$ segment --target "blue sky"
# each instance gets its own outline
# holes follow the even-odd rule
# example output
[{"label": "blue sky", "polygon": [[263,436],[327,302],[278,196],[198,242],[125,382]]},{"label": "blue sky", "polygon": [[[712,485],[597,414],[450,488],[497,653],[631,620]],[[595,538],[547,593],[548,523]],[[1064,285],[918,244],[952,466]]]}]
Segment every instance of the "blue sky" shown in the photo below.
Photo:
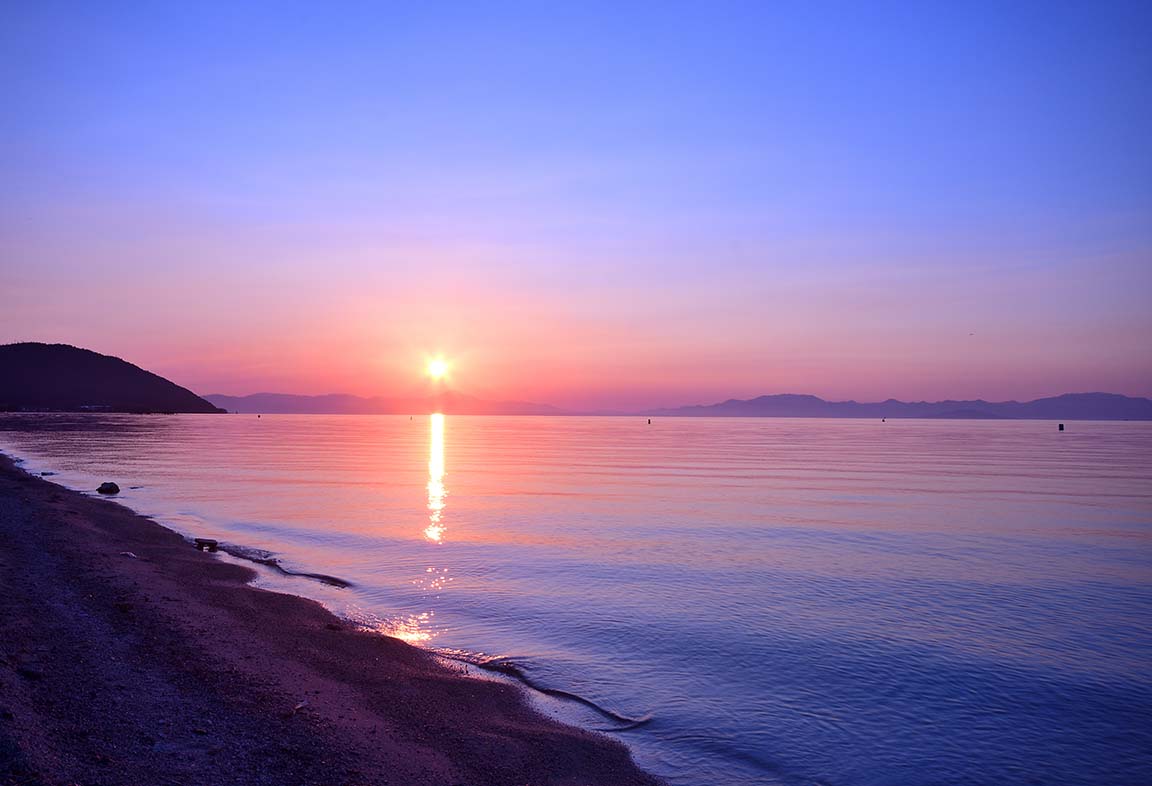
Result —
[{"label": "blue sky", "polygon": [[[680,403],[686,399],[791,390],[843,397],[977,395],[996,398],[1101,388],[1152,394],[1149,304],[1152,294],[1152,46],[1152,3],[341,3],[37,3],[2,10],[0,65],[7,100],[0,109],[0,340],[66,340],[149,364],[204,392],[387,390],[402,386],[412,356],[428,348],[458,356],[478,390],[579,404]],[[101,269],[117,284],[92,280]]]}]

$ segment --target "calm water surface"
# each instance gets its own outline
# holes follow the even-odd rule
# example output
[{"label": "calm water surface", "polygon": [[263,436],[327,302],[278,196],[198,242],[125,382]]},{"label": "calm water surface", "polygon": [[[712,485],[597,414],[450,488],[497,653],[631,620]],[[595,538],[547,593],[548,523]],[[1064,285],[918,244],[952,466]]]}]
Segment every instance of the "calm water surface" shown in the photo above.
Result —
[{"label": "calm water surface", "polygon": [[[1152,423],[1073,423],[1061,434],[1054,423],[747,419],[572,418],[333,416],[0,416],[0,447],[77,489],[115,479],[125,503],[182,531],[274,552],[290,567],[341,576],[356,583],[344,591],[302,579],[264,578],[262,582],[319,598],[342,613],[426,647],[510,659],[540,684],[578,693],[623,716],[650,721],[616,735],[631,745],[640,763],[678,785],[1152,784]],[[550,708],[587,726],[610,729],[621,725],[576,704]]]}]

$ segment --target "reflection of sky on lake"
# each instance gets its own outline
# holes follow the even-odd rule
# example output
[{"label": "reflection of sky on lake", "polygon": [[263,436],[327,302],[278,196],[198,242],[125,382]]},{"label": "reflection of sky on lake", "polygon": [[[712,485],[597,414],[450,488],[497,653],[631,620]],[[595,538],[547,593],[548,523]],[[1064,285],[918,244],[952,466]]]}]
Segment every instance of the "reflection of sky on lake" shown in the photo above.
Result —
[{"label": "reflection of sky on lake", "polygon": [[1063,435],[1047,422],[845,421],[577,418],[231,416],[0,416],[0,444],[78,488],[116,479],[125,502],[181,529],[277,552],[291,565],[349,578],[357,587],[344,591],[296,580],[286,584],[413,643],[511,656],[543,684],[577,692],[625,715],[653,715],[653,723],[623,735],[644,763],[679,784],[831,783],[1148,783],[1152,706],[1147,615],[1152,605],[1152,423],[1073,423]]}]

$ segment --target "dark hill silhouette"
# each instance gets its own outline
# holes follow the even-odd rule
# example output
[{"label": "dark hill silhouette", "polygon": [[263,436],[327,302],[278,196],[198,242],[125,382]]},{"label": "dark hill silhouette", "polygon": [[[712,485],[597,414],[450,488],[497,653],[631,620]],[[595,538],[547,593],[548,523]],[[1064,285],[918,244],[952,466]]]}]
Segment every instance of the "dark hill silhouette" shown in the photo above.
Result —
[{"label": "dark hill silhouette", "polygon": [[204,396],[210,402],[231,412],[243,413],[284,414],[418,414],[436,411],[448,414],[474,414],[533,415],[564,414],[559,410],[548,405],[513,401],[487,401],[452,391],[433,396],[401,398],[377,397],[367,398],[344,394],[333,394],[312,396],[272,393],[258,393],[240,397],[215,394]]},{"label": "dark hill silhouette", "polygon": [[216,413],[220,409],[186,389],[121,359],[68,345],[27,342],[0,346],[0,411],[74,411]]},{"label": "dark hill silhouette", "polygon": [[784,394],[763,396],[747,400],[730,399],[716,404],[654,410],[642,414],[668,416],[699,416],[889,418],[1022,419],[1103,420],[1152,420],[1152,400],[1107,393],[1078,393],[1021,402],[988,402],[983,400],[926,402],[904,402],[893,399],[875,403],[862,403],[854,401],[833,402],[809,395]]}]

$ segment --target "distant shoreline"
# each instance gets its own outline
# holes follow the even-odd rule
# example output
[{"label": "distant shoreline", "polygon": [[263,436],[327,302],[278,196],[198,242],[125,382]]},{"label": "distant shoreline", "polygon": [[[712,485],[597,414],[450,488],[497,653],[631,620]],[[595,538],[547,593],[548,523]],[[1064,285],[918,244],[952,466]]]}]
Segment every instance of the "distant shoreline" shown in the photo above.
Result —
[{"label": "distant shoreline", "polygon": [[311,600],[249,586],[254,571],[196,550],[180,535],[117,504],[74,491],[29,474],[0,453],[0,624],[6,635],[0,643],[0,782],[37,783],[105,781],[141,785],[185,782],[407,784],[585,783],[654,786],[660,781],[636,768],[624,746],[606,737],[564,725],[536,713],[514,686],[463,676],[419,649],[383,635],[355,630]]},{"label": "distant shoreline", "polygon": [[[1090,417],[1073,415],[1032,417],[937,415],[874,415],[870,414],[836,415],[751,414],[714,412],[671,413],[651,412],[632,413],[610,412],[502,413],[450,413],[442,413],[449,417],[607,418],[620,419],[670,419],[697,420],[701,419],[794,420],[834,420],[857,421],[885,420],[894,421],[1019,422],[1152,422],[1152,417]],[[0,410],[0,416],[34,416],[39,415],[86,416],[129,415],[147,417],[182,416],[261,416],[408,417],[428,417],[432,412],[245,412],[197,413],[103,411],[26,410]]]},{"label": "distant shoreline", "polygon": [[439,412],[451,415],[518,415],[669,417],[797,417],[867,419],[945,419],[968,420],[999,419],[1026,420],[1152,420],[1152,400],[1114,393],[1074,393],[1022,402],[1016,401],[955,400],[906,402],[892,399],[880,402],[831,401],[809,394],[773,394],[750,399],[730,399],[719,403],[662,408],[595,411],[564,409],[526,402],[487,402],[457,394],[413,400],[382,397],[367,398],[341,394],[313,396],[271,393],[259,393],[241,397],[208,394],[203,399],[233,414],[383,414],[412,415]]},{"label": "distant shoreline", "polygon": [[164,414],[187,413],[284,414],[378,414],[411,415],[434,413],[453,415],[617,416],[648,417],[747,417],[991,419],[1084,420],[1152,420],[1152,399],[1105,392],[1069,393],[1026,401],[988,401],[981,399],[904,402],[893,398],[878,402],[830,401],[811,394],[781,393],[711,403],[671,407],[617,408],[596,411],[560,407],[523,400],[485,400],[453,388],[441,381],[421,395],[379,395],[368,397],[339,393],[312,395],[265,392],[236,396],[216,393],[203,396],[122,359],[65,344],[24,342],[0,346],[0,412],[34,412]]}]

